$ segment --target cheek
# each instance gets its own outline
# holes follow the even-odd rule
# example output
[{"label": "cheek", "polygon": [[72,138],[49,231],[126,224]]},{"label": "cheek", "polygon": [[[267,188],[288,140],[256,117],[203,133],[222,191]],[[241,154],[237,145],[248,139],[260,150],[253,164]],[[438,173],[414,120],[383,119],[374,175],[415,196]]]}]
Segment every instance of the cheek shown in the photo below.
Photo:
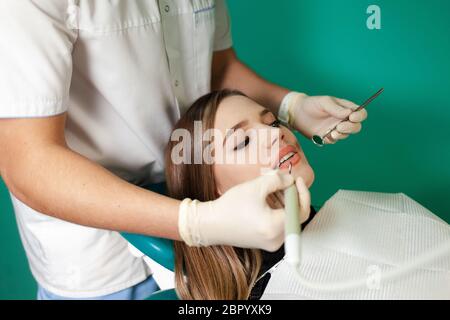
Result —
[{"label": "cheek", "polygon": [[303,159],[301,165],[298,166],[293,173],[295,178],[300,177],[302,177],[306,184],[308,188],[310,188],[314,182],[315,176],[313,168],[311,167],[307,161],[308,160]]},{"label": "cheek", "polygon": [[260,176],[262,167],[258,165],[236,164],[215,164],[214,167],[214,172],[216,180],[217,185],[220,193],[224,193],[229,189],[237,185],[256,178]]},{"label": "cheek", "polygon": [[294,133],[290,130],[286,128],[284,128],[283,133],[285,137],[286,142],[290,143],[291,144],[297,144],[299,147],[300,145],[297,138]]}]

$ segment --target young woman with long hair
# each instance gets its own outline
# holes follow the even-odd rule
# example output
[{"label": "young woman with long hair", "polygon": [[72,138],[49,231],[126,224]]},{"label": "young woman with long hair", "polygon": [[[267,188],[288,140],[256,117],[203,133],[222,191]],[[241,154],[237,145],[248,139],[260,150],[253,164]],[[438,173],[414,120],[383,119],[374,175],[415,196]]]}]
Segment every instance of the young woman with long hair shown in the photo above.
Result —
[{"label": "young woman with long hair", "polygon": [[[167,191],[170,197],[178,199],[190,198],[205,201],[215,200],[223,193],[235,185],[255,178],[265,170],[278,167],[283,170],[287,170],[288,162],[279,164],[288,158],[292,165],[292,174],[296,180],[297,186],[304,189],[310,187],[314,179],[314,174],[294,134],[287,128],[281,125],[275,116],[265,108],[247,97],[241,91],[223,90],[210,93],[198,99],[176,124],[175,129],[185,130],[193,140],[183,151],[187,154],[177,154],[180,141],[170,141],[167,146],[165,155]],[[264,288],[264,280],[257,281],[259,276],[283,257],[284,253],[283,248],[273,253],[252,249],[245,249],[226,246],[190,247],[182,242],[175,242],[175,278],[177,294],[183,299],[240,299],[259,298]],[[252,152],[267,151],[269,161],[218,161],[218,155],[232,159],[238,158],[250,160]],[[213,145],[212,162],[202,160],[198,163],[194,162],[195,153],[204,151],[209,143]],[[284,205],[282,194],[276,193],[266,198],[271,208],[280,208]],[[301,220],[305,225],[315,213],[308,200],[307,208],[301,211]],[[215,129],[222,134],[219,140],[215,135],[212,141],[203,141],[204,133],[211,129]],[[184,156],[188,154],[189,161],[174,161],[175,156]],[[200,121],[202,133],[194,132]],[[227,132],[237,125],[243,129]]]}]

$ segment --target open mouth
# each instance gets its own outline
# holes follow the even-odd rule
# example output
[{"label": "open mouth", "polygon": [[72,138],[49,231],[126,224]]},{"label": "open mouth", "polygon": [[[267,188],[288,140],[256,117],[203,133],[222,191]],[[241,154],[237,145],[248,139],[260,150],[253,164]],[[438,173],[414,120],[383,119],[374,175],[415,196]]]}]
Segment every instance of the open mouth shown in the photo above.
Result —
[{"label": "open mouth", "polygon": [[289,152],[288,154],[281,159],[280,160],[278,164],[278,167],[281,168],[281,166],[292,158],[298,153],[295,152]]},{"label": "open mouth", "polygon": [[300,162],[301,158],[298,151],[295,147],[291,145],[288,145],[279,150],[278,162],[274,163],[274,170],[275,168],[284,169],[288,169],[290,164],[293,166]]}]

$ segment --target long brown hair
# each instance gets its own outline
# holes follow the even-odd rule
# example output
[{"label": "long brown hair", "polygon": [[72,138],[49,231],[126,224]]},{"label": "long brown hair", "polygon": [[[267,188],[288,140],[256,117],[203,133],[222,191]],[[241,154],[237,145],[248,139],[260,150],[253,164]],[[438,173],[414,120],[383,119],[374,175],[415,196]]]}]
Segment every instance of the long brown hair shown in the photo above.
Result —
[{"label": "long brown hair", "polygon": [[[189,247],[183,242],[174,241],[175,257],[175,278],[177,295],[182,299],[217,299],[224,300],[247,299],[256,280],[261,266],[261,255],[260,250],[244,249],[227,246]],[[172,150],[179,141],[169,141],[165,152],[166,182],[169,196],[178,199],[190,198],[205,202],[219,198],[212,164],[203,163],[195,164],[193,160],[190,165],[186,163],[174,164],[171,158]],[[245,96],[242,92],[231,90],[221,90],[212,92],[200,98],[193,104],[176,124],[175,129],[186,129],[194,138],[194,121],[202,121],[203,131],[214,128],[214,122],[218,107],[221,101],[227,97],[239,95]],[[195,150],[194,146],[197,141],[191,144],[190,155],[194,156]]]}]

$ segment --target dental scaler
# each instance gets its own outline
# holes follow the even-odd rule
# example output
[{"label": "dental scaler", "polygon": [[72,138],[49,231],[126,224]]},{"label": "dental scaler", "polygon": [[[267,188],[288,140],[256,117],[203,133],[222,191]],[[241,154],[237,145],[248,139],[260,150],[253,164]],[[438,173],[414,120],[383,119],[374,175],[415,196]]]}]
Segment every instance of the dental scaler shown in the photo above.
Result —
[{"label": "dental scaler", "polygon": [[[299,213],[300,209],[299,204],[299,198],[298,191],[294,182],[294,184],[284,190],[284,199],[286,216],[285,223],[285,249],[286,259],[288,263],[296,269],[300,263],[300,222]],[[289,175],[292,171],[292,163],[289,163]]]}]

